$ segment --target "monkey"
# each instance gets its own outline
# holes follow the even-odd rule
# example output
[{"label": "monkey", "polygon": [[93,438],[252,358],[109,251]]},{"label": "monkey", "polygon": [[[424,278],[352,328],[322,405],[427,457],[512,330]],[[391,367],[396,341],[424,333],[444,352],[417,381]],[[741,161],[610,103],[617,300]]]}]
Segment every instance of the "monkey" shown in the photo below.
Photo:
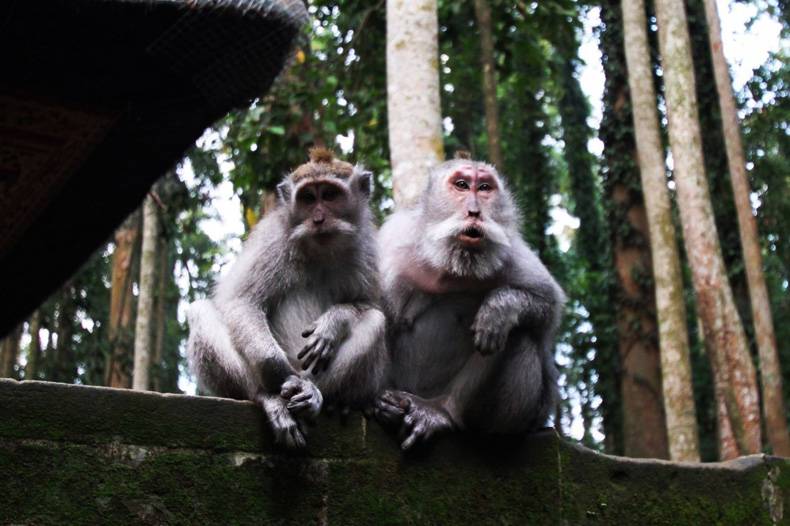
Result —
[{"label": "monkey", "polygon": [[251,400],[260,406],[268,418],[276,443],[292,448],[305,447],[307,426],[319,414],[324,400],[342,407],[361,408],[371,404],[382,388],[387,369],[387,357],[384,351],[385,316],[378,306],[381,294],[378,276],[375,229],[369,205],[373,174],[360,166],[336,159],[330,150],[314,147],[310,152],[310,160],[287,175],[277,187],[278,205],[254,227],[230,271],[217,282],[211,298],[193,303],[187,312],[190,331],[187,346],[188,361],[199,383],[217,396]]},{"label": "monkey", "polygon": [[430,171],[425,191],[416,205],[394,212],[381,228],[378,236],[391,368],[390,385],[376,400],[374,415],[384,424],[399,429],[402,449],[407,450],[442,433],[465,429],[492,434],[524,433],[544,426],[556,403],[558,374],[551,349],[565,299],[562,289],[520,235],[521,215],[504,179],[492,165],[470,159],[468,154],[441,164]]}]

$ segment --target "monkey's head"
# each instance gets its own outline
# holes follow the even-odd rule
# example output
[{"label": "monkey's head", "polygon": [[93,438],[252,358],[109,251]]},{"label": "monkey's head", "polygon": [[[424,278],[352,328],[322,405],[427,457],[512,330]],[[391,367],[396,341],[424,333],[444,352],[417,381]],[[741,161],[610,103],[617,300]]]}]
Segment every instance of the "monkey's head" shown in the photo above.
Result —
[{"label": "monkey's head", "polygon": [[422,212],[427,221],[427,230],[420,243],[420,251],[433,265],[457,276],[484,279],[492,277],[504,264],[511,244],[511,236],[518,235],[519,214],[505,183],[493,166],[463,156],[437,166],[431,171],[427,191],[422,201]]},{"label": "monkey's head", "polygon": [[291,231],[290,239],[299,243],[304,243],[313,248],[343,245],[352,240],[358,232],[362,223],[369,220],[368,203],[372,186],[372,174],[358,166],[336,159],[331,151],[324,148],[313,148],[310,152],[310,160],[297,168],[284,179],[277,187],[280,200],[287,210]]}]

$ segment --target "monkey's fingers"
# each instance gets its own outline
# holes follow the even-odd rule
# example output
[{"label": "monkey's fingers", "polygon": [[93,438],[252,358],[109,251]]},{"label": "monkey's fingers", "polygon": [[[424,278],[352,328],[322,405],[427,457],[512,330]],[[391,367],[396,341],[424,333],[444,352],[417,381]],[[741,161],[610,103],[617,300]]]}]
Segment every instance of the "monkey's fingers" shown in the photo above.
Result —
[{"label": "monkey's fingers", "polygon": [[411,399],[404,395],[399,391],[395,391],[387,390],[379,397],[388,403],[401,408],[404,412],[411,408]]},{"label": "monkey's fingers", "polygon": [[282,383],[280,395],[282,398],[289,399],[295,394],[298,393],[301,389],[300,383],[296,380],[290,379]]},{"label": "monkey's fingers", "polygon": [[316,348],[316,347],[321,341],[320,339],[316,338],[306,343],[302,349],[297,355],[297,359],[301,360],[303,357]]},{"label": "monkey's fingers", "polygon": [[475,345],[476,349],[480,354],[487,355],[493,354],[498,348],[496,342],[495,334],[491,331],[480,330],[475,335]]},{"label": "monkey's fingers", "polygon": [[375,403],[374,415],[380,423],[390,426],[395,426],[402,422],[404,411],[398,406],[389,404],[378,398]]},{"label": "monkey's fingers", "polygon": [[301,333],[302,337],[306,338],[313,334],[315,330],[315,327],[312,327],[305,330]]},{"label": "monkey's fingers", "polygon": [[331,344],[327,344],[324,348],[317,360],[315,366],[313,370],[313,374],[317,374],[328,370],[331,360],[334,355],[334,348]]},{"label": "monkey's fingers", "polygon": [[289,437],[288,441],[292,448],[297,449],[303,449],[306,445],[306,441],[301,431],[294,425],[293,427],[289,429]]},{"label": "monkey's fingers", "polygon": [[402,442],[401,447],[404,451],[411,449],[415,444],[421,441],[425,438],[426,433],[426,429],[423,424],[416,425],[407,438]]},{"label": "monkey's fingers", "polygon": [[324,341],[320,341],[319,345],[312,349],[305,357],[302,363],[302,370],[307,370],[317,361],[321,354],[324,348],[328,344]]},{"label": "monkey's fingers", "polygon": [[309,398],[296,402],[292,401],[288,403],[287,407],[290,412],[297,415],[311,408],[312,404],[312,400]]},{"label": "monkey's fingers", "polygon": [[308,391],[303,391],[294,396],[293,395],[286,406],[290,408],[291,404],[296,404],[303,401],[308,400],[313,396],[312,392]]}]

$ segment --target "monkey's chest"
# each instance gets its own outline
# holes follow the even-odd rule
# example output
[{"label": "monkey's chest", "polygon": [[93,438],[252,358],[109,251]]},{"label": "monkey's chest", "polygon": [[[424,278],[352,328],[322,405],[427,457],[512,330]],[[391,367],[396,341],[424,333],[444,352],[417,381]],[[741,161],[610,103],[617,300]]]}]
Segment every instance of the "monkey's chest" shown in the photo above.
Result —
[{"label": "monkey's chest", "polygon": [[269,321],[274,337],[288,356],[292,364],[296,365],[297,361],[296,356],[303,347],[306,339],[302,337],[302,332],[308,328],[316,319],[332,305],[331,298],[300,291],[287,295],[269,315]]},{"label": "monkey's chest", "polygon": [[399,388],[405,389],[424,397],[431,397],[444,393],[446,388],[464,366],[474,351],[473,335],[471,328],[483,297],[451,295],[433,296],[423,295],[410,301],[403,309],[404,323],[398,325],[394,332],[392,355],[393,365],[400,383]]}]

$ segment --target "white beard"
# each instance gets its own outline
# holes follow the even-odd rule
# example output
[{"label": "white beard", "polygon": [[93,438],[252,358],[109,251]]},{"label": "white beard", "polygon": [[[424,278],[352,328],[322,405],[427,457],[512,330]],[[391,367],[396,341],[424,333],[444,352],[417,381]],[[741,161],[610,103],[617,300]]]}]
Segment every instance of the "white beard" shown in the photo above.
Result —
[{"label": "white beard", "polygon": [[486,279],[491,277],[503,267],[511,243],[504,229],[496,222],[488,221],[481,224],[480,229],[485,235],[479,247],[464,247],[457,238],[467,228],[467,223],[463,220],[452,217],[430,226],[418,244],[418,253],[435,268],[447,270],[450,274],[460,277],[472,277],[478,279]]}]

